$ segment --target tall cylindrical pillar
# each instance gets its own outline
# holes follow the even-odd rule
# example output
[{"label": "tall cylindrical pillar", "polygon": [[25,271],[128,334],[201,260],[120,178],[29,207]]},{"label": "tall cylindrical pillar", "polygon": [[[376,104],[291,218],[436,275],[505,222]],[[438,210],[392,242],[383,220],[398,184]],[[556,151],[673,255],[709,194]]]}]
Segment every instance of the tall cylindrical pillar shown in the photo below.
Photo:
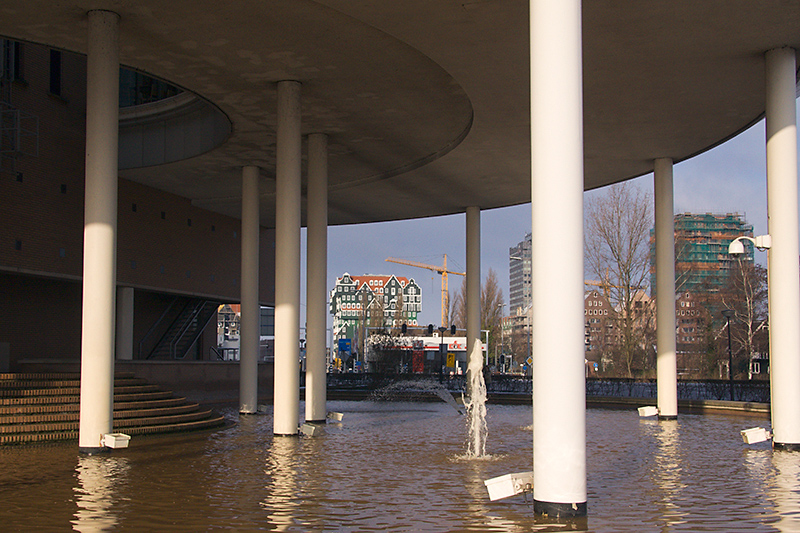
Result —
[{"label": "tall cylindrical pillar", "polygon": [[485,455],[486,438],[488,433],[486,422],[486,388],[483,372],[483,364],[481,336],[481,289],[480,238],[480,209],[476,205],[466,209],[466,261],[467,265],[466,280],[466,332],[468,380],[467,385],[468,396],[467,411],[469,419],[468,455],[480,457]]},{"label": "tall cylindrical pillar", "polygon": [[477,206],[467,207],[466,214],[466,303],[466,331],[468,366],[471,371],[474,365],[477,369],[482,369],[481,330],[481,310],[480,306],[481,288],[480,234],[480,210]]},{"label": "tall cylindrical pillar", "polygon": [[258,374],[258,361],[260,345],[259,265],[260,222],[259,213],[259,168],[255,166],[244,166],[242,172],[242,207],[241,230],[241,304],[239,365],[240,373],[240,393],[239,412],[243,414],[257,414]]},{"label": "tall cylindrical pillar", "polygon": [[113,424],[113,400],[115,323],[117,204],[119,53],[119,16],[115,13],[97,10],[88,12],[86,136],[85,205],[83,273],[80,417],[79,430],[79,449],[87,454],[102,450],[101,435],[111,432]]},{"label": "tall cylindrical pillar", "polygon": [[299,419],[299,317],[300,291],[300,241],[301,207],[301,114],[300,102],[301,84],[295,81],[281,81],[277,87],[278,106],[277,115],[276,194],[275,299],[274,421],[274,435],[297,435]]},{"label": "tall cylindrical pillar", "polygon": [[327,414],[326,403],[326,376],[327,260],[327,184],[328,180],[327,159],[327,136],[323,134],[311,134],[308,138],[308,178],[307,211],[307,298],[305,416],[307,422],[324,422]]},{"label": "tall cylindrical pillar", "polygon": [[658,158],[654,163],[655,225],[656,278],[657,362],[657,400],[660,419],[675,419],[678,413],[677,394],[676,329],[675,316],[675,272],[674,239],[673,162],[668,158]]},{"label": "tall cylindrical pillar", "polygon": [[533,483],[534,512],[554,517],[586,516],[585,384],[584,368],[583,193],[583,128],[581,28],[581,2],[577,0],[530,0],[532,242],[542,253],[532,253],[533,333]]},{"label": "tall cylindrical pillar", "polygon": [[131,287],[118,287],[116,298],[116,312],[115,357],[118,360],[133,360],[133,354],[134,305],[134,289]]},{"label": "tall cylindrical pillar", "polygon": [[800,343],[800,277],[798,273],[798,258],[800,251],[798,228],[798,186],[796,114],[796,67],[795,50],[787,47],[766,52],[766,133],[768,225],[772,243],[768,258],[768,281],[770,336],[770,366],[773,442],[775,447],[800,450]]}]

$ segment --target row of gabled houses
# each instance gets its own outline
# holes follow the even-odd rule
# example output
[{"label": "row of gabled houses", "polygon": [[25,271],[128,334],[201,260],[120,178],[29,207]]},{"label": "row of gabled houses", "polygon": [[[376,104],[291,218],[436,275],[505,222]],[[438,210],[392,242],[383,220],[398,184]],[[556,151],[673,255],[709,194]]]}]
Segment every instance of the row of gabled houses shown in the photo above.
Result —
[{"label": "row of gabled houses", "polygon": [[[352,341],[357,340],[359,328],[397,328],[404,324],[417,327],[417,315],[422,309],[422,290],[413,278],[390,275],[352,275],[346,273],[337,279],[329,297],[329,310],[333,318],[333,342],[350,339]],[[354,345],[353,351],[359,351]]]}]

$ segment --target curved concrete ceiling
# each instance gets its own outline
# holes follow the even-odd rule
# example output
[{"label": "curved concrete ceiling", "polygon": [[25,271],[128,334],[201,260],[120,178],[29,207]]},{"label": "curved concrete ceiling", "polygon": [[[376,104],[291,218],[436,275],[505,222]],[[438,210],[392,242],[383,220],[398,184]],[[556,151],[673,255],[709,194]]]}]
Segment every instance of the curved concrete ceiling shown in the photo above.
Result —
[{"label": "curved concrete ceiling", "polygon": [[[263,168],[262,222],[274,224],[275,83],[290,78],[303,83],[303,133],[322,132],[330,135],[330,223],[337,224],[431,216],[459,212],[471,204],[487,209],[530,201],[528,2],[521,0],[395,0],[239,0],[235,2],[126,0],[4,0],[0,13],[0,34],[85,53],[87,10],[108,9],[121,15],[121,59],[123,63],[188,89],[217,106],[233,123],[232,135],[221,146],[199,156],[161,166],[121,171],[121,176],[192,199],[196,205],[235,216],[240,213],[241,165],[257,164]],[[761,115],[764,108],[764,51],[780,46],[800,47],[800,1],[709,0],[702,2],[651,1],[640,3],[584,0],[584,93],[586,188],[593,188],[650,172],[654,157],[685,159],[741,131]]]}]

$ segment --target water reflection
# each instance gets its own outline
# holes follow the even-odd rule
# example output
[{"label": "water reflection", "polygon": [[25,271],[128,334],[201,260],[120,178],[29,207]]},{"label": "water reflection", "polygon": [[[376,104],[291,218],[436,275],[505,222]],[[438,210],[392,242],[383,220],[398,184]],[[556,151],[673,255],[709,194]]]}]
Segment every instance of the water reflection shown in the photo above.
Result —
[{"label": "water reflection", "polygon": [[[163,531],[167,532],[230,531],[461,531],[502,532],[588,530],[596,532],[687,531],[800,531],[800,453],[773,452],[767,444],[748,447],[741,442],[739,430],[753,425],[752,419],[734,416],[684,415],[676,421],[644,422],[633,411],[587,410],[588,524],[548,524],[533,517],[532,505],[520,496],[490,503],[482,480],[531,468],[532,461],[531,406],[486,406],[491,437],[487,442],[488,459],[464,459],[464,419],[447,404],[346,402],[331,402],[330,409],[347,413],[342,424],[328,424],[322,437],[273,439],[271,415],[243,418],[234,429],[213,433],[141,438],[107,456],[78,457],[74,444],[0,450],[0,529],[7,531]],[[239,417],[234,405],[226,415]]]},{"label": "water reflection", "polygon": [[74,489],[75,495],[75,502],[78,508],[74,515],[72,523],[74,530],[84,533],[90,533],[114,530],[119,521],[115,508],[115,495],[120,485],[124,483],[129,467],[127,458],[107,455],[80,456],[76,469],[77,485]]},{"label": "water reflection", "polygon": [[797,533],[800,529],[800,465],[797,452],[773,451],[772,462],[774,469],[774,479],[769,491],[769,498],[775,505],[775,511],[778,520],[773,524],[779,531]]},{"label": "water reflection", "polygon": [[297,462],[301,444],[298,437],[277,437],[273,440],[265,472],[268,478],[267,491],[268,496],[261,503],[262,508],[267,511],[270,524],[275,531],[288,531],[294,525],[297,518],[299,506],[302,500],[298,484],[298,467]]},{"label": "water reflection", "polygon": [[654,502],[660,510],[662,520],[665,526],[669,526],[682,523],[685,514],[679,505],[681,498],[681,492],[686,486],[682,479],[681,443],[678,420],[662,420],[657,422],[653,432],[656,445],[654,449],[654,466],[651,470],[650,474],[656,488],[653,495]]}]

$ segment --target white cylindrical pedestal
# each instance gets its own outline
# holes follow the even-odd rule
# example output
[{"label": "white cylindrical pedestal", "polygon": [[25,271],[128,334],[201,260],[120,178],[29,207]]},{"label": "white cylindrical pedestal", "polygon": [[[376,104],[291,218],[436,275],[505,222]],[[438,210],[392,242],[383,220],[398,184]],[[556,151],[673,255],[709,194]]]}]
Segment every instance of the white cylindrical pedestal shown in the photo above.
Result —
[{"label": "white cylindrical pedestal", "polygon": [[675,419],[678,413],[677,392],[676,328],[675,317],[675,267],[674,246],[673,161],[667,158],[655,159],[654,173],[655,215],[656,281],[657,357],[657,400],[660,419]]},{"label": "white cylindrical pedestal", "polygon": [[800,251],[798,228],[798,185],[795,81],[796,77],[795,49],[781,48],[766,52],[766,140],[767,162],[768,226],[772,241],[768,261],[771,403],[774,447],[800,450],[800,349],[800,277],[798,273],[798,258]]},{"label": "white cylindrical pedestal", "polygon": [[91,453],[104,449],[101,443],[102,434],[112,432],[115,332],[118,133],[119,51],[119,15],[106,11],[89,11],[87,68],[86,155],[82,331],[79,447],[82,452]]},{"label": "white cylindrical pedestal", "polygon": [[259,271],[260,218],[259,213],[259,168],[255,166],[245,166],[242,171],[242,216],[241,239],[241,303],[240,342],[240,393],[239,412],[243,414],[257,414],[258,374],[258,363],[260,338]]},{"label": "white cylindrical pedestal", "polygon": [[577,0],[530,0],[532,219],[532,272],[533,314],[533,432],[534,512],[552,517],[586,516],[585,386],[584,365],[583,280],[583,175],[581,2]]},{"label": "white cylindrical pedestal", "polygon": [[301,175],[301,123],[300,102],[301,84],[295,81],[283,81],[278,83],[277,161],[276,166],[276,196],[275,335],[274,388],[274,435],[298,435],[299,413],[299,324],[300,278]]},{"label": "white cylindrical pedestal", "polygon": [[306,421],[320,423],[326,421],[326,362],[327,274],[327,136],[323,134],[311,134],[308,138],[307,251],[307,302],[305,416]]}]

